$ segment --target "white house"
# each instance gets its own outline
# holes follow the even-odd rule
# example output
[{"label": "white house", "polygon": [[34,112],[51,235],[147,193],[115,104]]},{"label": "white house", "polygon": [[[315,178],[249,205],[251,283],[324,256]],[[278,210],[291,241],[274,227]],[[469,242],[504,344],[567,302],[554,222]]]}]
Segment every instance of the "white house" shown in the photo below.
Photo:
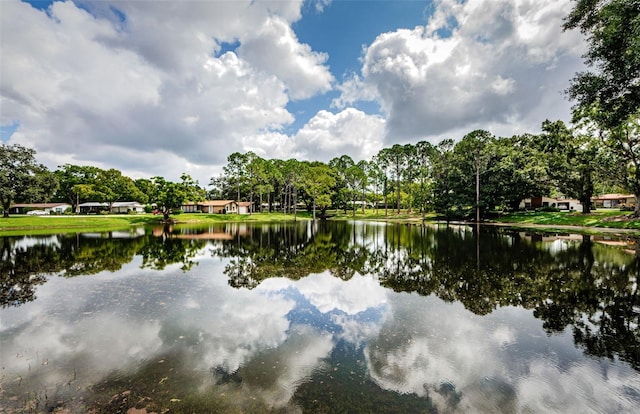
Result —
[{"label": "white house", "polygon": [[14,204],[10,207],[9,212],[11,214],[23,214],[29,211],[37,210],[41,210],[45,212],[45,214],[60,214],[64,213],[67,209],[71,209],[73,207],[67,203],[17,203],[19,204]]},{"label": "white house", "polygon": [[199,212],[211,214],[215,214],[238,213],[238,206],[236,202],[232,200],[205,200],[207,201],[191,202],[186,202],[181,206],[181,210],[186,213],[190,213]]},{"label": "white house", "polygon": [[109,204],[105,202],[87,202],[79,204],[79,211],[83,214],[96,214],[102,212],[107,212],[117,214],[128,213],[131,211],[137,213],[144,213],[144,206],[138,202],[134,201],[117,201],[112,203],[110,210],[109,208]]},{"label": "white house", "polygon": [[580,201],[575,199],[559,199],[556,203],[556,207],[559,209],[563,211],[582,211],[582,205]]},{"label": "white house", "polygon": [[144,213],[144,208],[145,206],[136,201],[125,201],[121,202],[114,202],[111,207],[111,213],[127,213],[131,212],[138,213]]},{"label": "white house", "polygon": [[238,205],[238,214],[249,214],[252,212],[251,209],[252,203],[250,202],[239,202]]},{"label": "white house", "polygon": [[524,199],[520,204],[519,209],[532,209],[548,207],[555,208],[564,211],[582,211],[582,205],[579,200],[563,198],[563,197],[556,198],[541,196],[543,197],[535,197],[528,199]]},{"label": "white house", "polygon": [[599,196],[593,197],[592,200],[596,207],[607,208],[617,208],[623,205],[629,207],[635,206],[635,196],[632,194],[604,194]]}]

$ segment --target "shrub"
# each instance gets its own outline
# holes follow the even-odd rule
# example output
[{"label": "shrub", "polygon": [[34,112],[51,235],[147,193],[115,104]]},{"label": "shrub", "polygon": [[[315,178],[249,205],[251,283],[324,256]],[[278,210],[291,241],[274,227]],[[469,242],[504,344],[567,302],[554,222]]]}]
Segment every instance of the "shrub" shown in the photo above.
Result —
[{"label": "shrub", "polygon": [[537,209],[536,211],[543,212],[560,212],[561,210],[555,207],[551,207],[547,206],[548,207],[542,207]]}]

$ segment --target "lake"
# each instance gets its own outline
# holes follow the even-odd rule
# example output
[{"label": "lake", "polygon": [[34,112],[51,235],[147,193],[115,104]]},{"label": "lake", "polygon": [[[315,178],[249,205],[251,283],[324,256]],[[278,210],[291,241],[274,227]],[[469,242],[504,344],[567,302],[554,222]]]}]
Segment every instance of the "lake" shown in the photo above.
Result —
[{"label": "lake", "polygon": [[634,238],[531,233],[487,226],[420,226],[362,222],[303,222],[280,224],[236,224],[137,228],[129,231],[0,238],[2,260],[0,278],[0,412],[131,413],[632,413],[640,406],[640,301],[638,290],[640,243]]}]

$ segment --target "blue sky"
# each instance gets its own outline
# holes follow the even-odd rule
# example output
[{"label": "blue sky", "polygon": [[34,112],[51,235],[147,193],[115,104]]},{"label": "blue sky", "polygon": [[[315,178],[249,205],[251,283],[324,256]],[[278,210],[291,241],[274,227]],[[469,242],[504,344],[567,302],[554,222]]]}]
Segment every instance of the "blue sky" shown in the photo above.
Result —
[{"label": "blue sky", "polygon": [[4,0],[0,4],[0,140],[35,147],[39,160],[51,168],[67,163],[119,169],[133,178],[161,175],[176,180],[184,171],[205,184],[220,171],[230,153],[252,151],[266,158],[295,158],[326,161],[346,153],[356,160],[369,159],[385,146],[426,140],[436,143],[445,138],[461,139],[464,134],[478,128],[503,136],[537,131],[545,119],[569,120],[571,104],[562,93],[574,73],[583,68],[584,39],[578,32],[563,32],[560,24],[573,5],[570,0],[300,1],[175,1],[149,2],[114,0],[60,2]]},{"label": "blue sky", "polygon": [[[340,0],[335,1],[321,11],[316,10],[314,4],[307,4],[303,9],[303,18],[292,25],[300,41],[311,46],[314,50],[328,53],[327,64],[338,81],[342,81],[346,76],[359,72],[362,49],[374,41],[379,34],[401,28],[412,28],[419,25],[425,25],[426,15],[432,7],[432,1],[405,0],[391,1]],[[292,132],[297,130],[320,109],[329,107],[331,103],[338,95],[337,90],[303,102],[292,101],[288,107],[292,113],[298,115],[288,131]],[[379,111],[379,106],[369,102],[358,102],[354,106],[366,112],[374,113]]]}]

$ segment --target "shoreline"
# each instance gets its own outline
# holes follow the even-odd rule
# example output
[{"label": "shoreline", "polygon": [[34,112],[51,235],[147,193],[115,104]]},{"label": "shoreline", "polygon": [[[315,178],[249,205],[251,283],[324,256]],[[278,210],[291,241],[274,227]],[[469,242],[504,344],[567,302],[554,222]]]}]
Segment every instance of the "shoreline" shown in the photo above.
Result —
[{"label": "shoreline", "polygon": [[[397,215],[357,214],[357,216],[337,214],[328,221],[374,221],[390,223],[402,223],[414,225],[433,224],[476,225],[535,230],[546,232],[570,232],[584,234],[618,234],[622,236],[636,235],[640,237],[640,220],[618,219],[625,215],[614,216],[610,212],[586,216],[574,215],[572,219],[595,223],[594,225],[568,224],[561,222],[569,216],[551,216],[545,213],[526,213],[510,216],[511,220],[500,221],[495,219],[482,222],[456,220],[447,222],[432,215],[423,220],[422,216],[409,213]],[[50,234],[70,232],[105,231],[119,230],[147,225],[154,226],[163,226],[162,217],[145,214],[140,215],[60,216],[29,216],[15,215],[8,218],[0,218],[0,236]],[[189,225],[235,223],[282,223],[313,220],[310,213],[303,212],[296,215],[280,213],[255,213],[248,215],[235,215],[185,213],[171,216],[174,225]],[[620,225],[606,226],[596,224],[620,223]],[[528,221],[513,221],[513,217],[523,219]]]}]

